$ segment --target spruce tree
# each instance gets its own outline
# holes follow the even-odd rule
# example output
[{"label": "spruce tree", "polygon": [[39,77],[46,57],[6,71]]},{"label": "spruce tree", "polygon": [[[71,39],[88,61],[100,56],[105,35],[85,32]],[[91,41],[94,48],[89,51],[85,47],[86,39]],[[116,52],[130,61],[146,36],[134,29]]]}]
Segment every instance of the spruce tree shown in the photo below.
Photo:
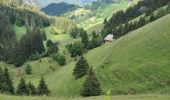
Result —
[{"label": "spruce tree", "polygon": [[90,68],[88,72],[88,75],[86,81],[85,79],[84,87],[81,94],[83,96],[95,96],[100,95],[102,90],[101,90],[99,81],[98,81],[97,77],[96,77],[94,72],[92,68]]},{"label": "spruce tree", "polygon": [[44,78],[42,77],[40,81],[37,89],[39,90],[37,90],[39,95],[49,95],[49,91],[50,92],[47,85],[46,84]]},{"label": "spruce tree", "polygon": [[76,79],[83,77],[87,72],[89,67],[87,60],[85,59],[83,55],[82,55],[76,64],[75,68],[74,69],[73,75],[74,75]]},{"label": "spruce tree", "polygon": [[12,62],[15,66],[16,67],[20,67],[24,62],[23,58],[22,51],[20,44],[16,43],[12,49],[13,49],[12,52]]},{"label": "spruce tree", "polygon": [[17,95],[28,95],[28,89],[24,79],[22,77],[19,84],[18,83],[17,92],[16,90]]},{"label": "spruce tree", "polygon": [[4,71],[4,80],[5,84],[3,85],[4,87],[4,92],[8,94],[14,94],[14,89],[11,77],[10,76],[7,68],[5,68]]},{"label": "spruce tree", "polygon": [[82,34],[82,38],[81,43],[85,44],[84,45],[84,48],[88,48],[88,46],[89,40],[88,35],[86,31],[85,30]]},{"label": "spruce tree", "polygon": [[3,93],[4,85],[4,74],[2,68],[0,66],[0,93]]},{"label": "spruce tree", "polygon": [[29,95],[36,95],[37,93],[35,86],[30,82],[27,84],[28,94]]}]

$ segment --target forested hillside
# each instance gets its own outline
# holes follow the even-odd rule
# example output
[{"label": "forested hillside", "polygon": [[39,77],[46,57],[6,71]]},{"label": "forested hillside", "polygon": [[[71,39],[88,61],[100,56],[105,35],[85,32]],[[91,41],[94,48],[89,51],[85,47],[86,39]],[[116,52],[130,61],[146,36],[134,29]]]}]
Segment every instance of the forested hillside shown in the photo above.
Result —
[{"label": "forested hillside", "polygon": [[42,9],[46,14],[54,16],[60,16],[68,12],[70,12],[75,10],[80,7],[78,6],[73,4],[69,4],[62,2],[60,3],[52,3],[48,5]]}]

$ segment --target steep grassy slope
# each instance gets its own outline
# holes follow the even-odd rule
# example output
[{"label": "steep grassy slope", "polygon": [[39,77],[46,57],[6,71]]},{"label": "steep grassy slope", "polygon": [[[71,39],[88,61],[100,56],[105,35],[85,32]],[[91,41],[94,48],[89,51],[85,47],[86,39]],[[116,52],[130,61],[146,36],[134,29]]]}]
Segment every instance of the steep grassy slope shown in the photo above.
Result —
[{"label": "steep grassy slope", "polygon": [[[166,94],[170,92],[170,83],[169,85],[170,74],[170,27],[169,29],[170,23],[170,14],[164,17],[143,27],[132,32],[110,44],[106,44],[87,53],[86,56],[90,65],[90,66],[94,66],[98,78],[101,84],[103,91],[110,89],[112,90],[112,94],[121,94],[154,93],[158,94],[162,93],[166,93]],[[45,78],[48,85],[51,91],[51,96],[62,96],[66,97],[79,96],[85,77],[76,81],[72,73],[75,63],[73,60],[71,63],[58,69],[56,71],[45,74]],[[37,85],[40,77],[42,73],[37,75],[32,78],[28,78],[27,81],[31,80],[35,84]],[[40,69],[33,67],[33,71],[39,73]],[[47,66],[45,68],[49,68],[50,66],[46,64],[43,64]]]},{"label": "steep grassy slope", "polygon": [[[170,23],[166,20],[170,20],[170,14],[162,18],[135,31],[123,37],[116,41],[112,44],[105,45],[99,48],[95,49],[91,51],[87,54],[87,58],[91,66],[95,66],[97,74],[102,86],[103,90],[111,89],[113,94],[128,94],[143,93],[147,93],[147,91],[153,92],[157,92],[169,91],[168,85],[169,87],[170,71],[169,63],[170,55],[170,46],[169,48],[170,42],[170,31],[169,27]],[[56,81],[56,85],[50,85],[52,90],[56,92],[53,94],[63,95],[67,94],[72,95],[77,95],[81,89],[81,85],[82,79],[75,81],[72,75],[72,71],[74,67],[74,62],[69,65],[64,67],[59,74],[59,72],[54,74],[49,75],[50,79],[48,80],[49,84]],[[53,79],[53,76],[55,76],[56,80]],[[62,75],[62,77],[58,77],[56,76]]]}]

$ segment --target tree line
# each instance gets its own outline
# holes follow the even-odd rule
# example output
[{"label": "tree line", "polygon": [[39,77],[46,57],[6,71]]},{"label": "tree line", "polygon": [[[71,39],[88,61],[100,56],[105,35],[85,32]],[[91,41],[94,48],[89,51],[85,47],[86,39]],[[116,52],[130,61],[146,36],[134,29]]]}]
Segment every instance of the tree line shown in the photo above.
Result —
[{"label": "tree line", "polygon": [[1,60],[5,62],[10,64],[14,64],[16,67],[20,67],[25,61],[29,59],[32,60],[36,60],[32,58],[37,55],[37,54],[41,56],[42,57],[46,55],[45,52],[45,48],[43,42],[46,38],[46,36],[44,32],[45,31],[43,31],[39,28],[35,28],[31,30],[26,32],[26,34],[22,37],[20,41],[14,40],[9,40],[12,42],[10,43],[6,46],[7,45],[2,44],[1,49],[2,53],[1,51]]},{"label": "tree line", "polygon": [[7,68],[4,69],[4,71],[1,67],[0,69],[0,93],[14,95],[27,95],[27,96],[31,95],[35,96],[36,95],[49,95],[50,92],[47,85],[46,84],[44,78],[42,77],[37,88],[30,82],[27,84],[26,83],[24,79],[25,78],[21,78],[21,79],[18,85],[16,91],[13,85],[12,79]]},{"label": "tree line", "polygon": [[73,57],[79,56],[86,52],[88,50],[98,47],[103,44],[104,41],[103,40],[101,35],[95,32],[95,31],[90,34],[92,35],[90,35],[82,28],[74,28],[70,33],[70,35],[71,37],[76,39],[76,38],[80,37],[81,39],[81,41],[80,42],[76,42],[72,43],[66,45],[66,47],[70,53],[72,58]]},{"label": "tree line", "polygon": [[[104,37],[108,34],[114,34],[116,38],[118,38],[123,35],[130,31],[138,28],[152,21],[153,13],[155,10],[168,4],[169,2],[169,0],[144,0],[140,1],[135,5],[133,7],[129,7],[126,11],[121,10],[114,14],[113,15],[110,20],[105,19],[104,22],[104,28],[101,33],[102,33],[103,38]],[[140,18],[140,20],[136,22],[132,23],[129,23],[129,21],[143,14],[144,14],[145,14],[145,16]],[[150,16],[152,17],[150,19],[146,19],[146,17],[147,17]],[[159,13],[158,15],[154,15],[154,17],[157,16],[159,16]],[[143,20],[145,19],[145,22],[142,22],[142,20]],[[126,26],[130,26],[128,27],[129,29],[126,28]]]}]

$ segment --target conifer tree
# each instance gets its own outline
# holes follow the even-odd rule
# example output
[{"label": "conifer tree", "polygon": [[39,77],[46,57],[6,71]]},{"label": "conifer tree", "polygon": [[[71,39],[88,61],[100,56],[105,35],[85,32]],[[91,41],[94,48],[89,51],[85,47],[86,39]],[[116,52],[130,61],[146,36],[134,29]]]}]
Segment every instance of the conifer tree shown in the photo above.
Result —
[{"label": "conifer tree", "polygon": [[2,68],[0,66],[0,93],[3,93],[4,85],[4,74]]},{"label": "conifer tree", "polygon": [[95,96],[100,95],[102,91],[100,87],[100,84],[96,76],[95,77],[95,73],[91,67],[88,72],[87,79],[85,81],[83,89],[81,95],[86,96]]},{"label": "conifer tree", "polygon": [[76,64],[75,68],[74,69],[73,75],[74,75],[76,79],[83,77],[87,72],[89,67],[87,60],[85,59],[83,55],[82,55]]},{"label": "conifer tree", "polygon": [[36,95],[37,93],[35,86],[30,82],[27,84],[28,94],[29,95]]},{"label": "conifer tree", "polygon": [[12,52],[12,62],[15,66],[16,67],[20,67],[24,62],[23,58],[22,51],[20,44],[16,43],[12,49],[13,49]]},{"label": "conifer tree", "polygon": [[4,71],[4,80],[5,84],[3,85],[4,87],[4,92],[8,94],[14,94],[14,89],[11,77],[10,76],[7,68],[5,68]]},{"label": "conifer tree", "polygon": [[46,84],[44,78],[42,77],[40,81],[37,89],[39,90],[37,90],[39,95],[49,95],[50,92],[47,85]]},{"label": "conifer tree", "polygon": [[28,89],[24,79],[22,77],[19,84],[18,83],[17,92],[16,90],[17,95],[28,95]]},{"label": "conifer tree", "polygon": [[81,37],[82,37],[81,43],[85,44],[84,45],[84,48],[88,48],[88,46],[89,40],[88,35],[86,31],[83,32]]}]

